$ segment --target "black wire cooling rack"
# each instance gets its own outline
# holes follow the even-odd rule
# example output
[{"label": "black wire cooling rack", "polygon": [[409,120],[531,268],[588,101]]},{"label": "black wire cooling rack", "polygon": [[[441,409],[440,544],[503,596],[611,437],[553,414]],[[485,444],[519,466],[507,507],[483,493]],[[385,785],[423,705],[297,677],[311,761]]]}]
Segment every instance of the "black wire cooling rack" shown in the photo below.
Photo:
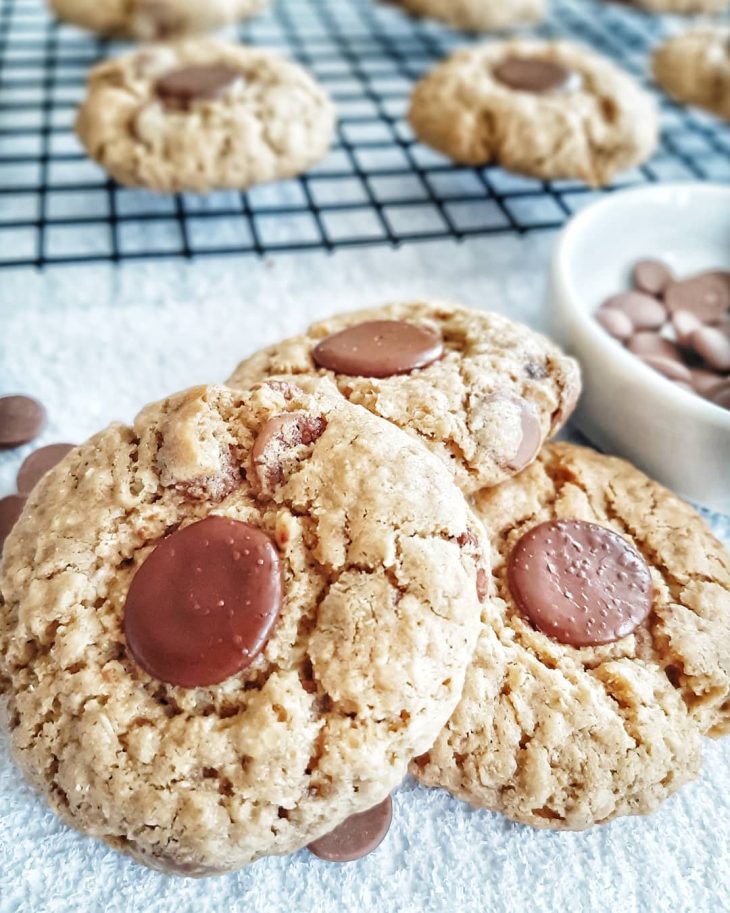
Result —
[{"label": "black wire cooling rack", "polygon": [[[454,238],[557,227],[599,193],[573,181],[541,182],[493,168],[462,168],[414,141],[404,115],[412,83],[455,47],[474,40],[433,22],[411,19],[372,0],[278,0],[270,14],[241,27],[241,39],[285,51],[310,68],[335,98],[340,116],[337,142],[328,158],[303,178],[256,188],[247,193],[165,196],[117,187],[83,152],[73,132],[74,111],[83,93],[87,68],[122,47],[52,21],[41,0],[0,0],[0,267],[209,255],[229,253],[255,254],[383,243],[394,245],[419,239]],[[613,187],[668,180],[730,180],[730,129],[697,110],[680,108],[661,96],[663,131],[660,151],[645,166],[622,175]],[[666,32],[666,21],[617,5],[587,0],[554,0],[553,15],[537,32],[545,37],[564,36],[584,42],[613,58],[646,84],[647,54]]]}]

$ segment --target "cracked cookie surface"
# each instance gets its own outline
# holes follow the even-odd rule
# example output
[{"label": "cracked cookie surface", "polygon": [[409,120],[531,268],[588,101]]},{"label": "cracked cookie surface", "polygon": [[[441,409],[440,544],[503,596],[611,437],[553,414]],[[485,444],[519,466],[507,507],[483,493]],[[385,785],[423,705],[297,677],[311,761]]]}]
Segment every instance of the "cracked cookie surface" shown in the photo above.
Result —
[{"label": "cracked cookie surface", "polygon": [[[649,813],[700,769],[700,732],[718,736],[730,730],[730,557],[693,509],[625,462],[565,443],[547,445],[537,462],[518,477],[475,499],[492,544],[495,622],[484,625],[459,706],[432,749],[411,766],[413,772],[425,785],[445,787],[459,797],[536,827],[582,829],[620,815]],[[564,645],[535,629],[519,614],[507,581],[508,560],[517,541],[537,524],[556,519],[576,519],[599,524],[623,536],[644,558],[653,578],[653,601],[651,615],[633,634],[606,646],[577,648]]]},{"label": "cracked cookie surface", "polygon": [[[597,187],[608,183],[617,172],[635,166],[649,157],[658,143],[658,114],[653,100],[631,76],[594,51],[572,43],[516,40],[486,44],[457,52],[417,83],[411,99],[409,118],[418,139],[460,163],[477,166],[496,163],[509,170],[546,179],[577,178]],[[512,59],[537,60],[566,70],[566,83],[549,91],[517,90],[496,77],[500,67]]]},{"label": "cracked cookie surface", "polygon": [[670,39],[664,43],[655,51],[652,62],[653,70],[656,81],[667,93],[682,103],[698,105],[730,121],[730,27],[717,24],[696,29]]},{"label": "cracked cookie surface", "polygon": [[[449,304],[423,301],[397,304],[335,316],[315,324],[305,334],[265,349],[241,363],[227,383],[243,387],[276,375],[295,375],[301,384],[318,373],[330,376],[347,399],[396,424],[420,440],[448,464],[462,490],[468,493],[506,480],[537,454],[540,443],[563,426],[572,412],[581,390],[578,364],[545,337],[499,314],[472,310]],[[312,358],[315,347],[330,335],[368,321],[402,321],[435,330],[443,341],[444,354],[430,365],[407,374],[379,378],[349,376],[319,369]],[[532,446],[525,449],[526,429],[533,437]]]},{"label": "cracked cookie surface", "polygon": [[58,17],[80,27],[105,35],[147,40],[168,39],[172,37],[205,32],[215,30],[262,12],[269,4],[271,0],[206,0],[205,4],[196,0],[102,0],[50,0],[50,5]]},{"label": "cracked cookie surface", "polygon": [[457,28],[475,32],[497,30],[539,21],[545,15],[547,7],[546,0],[383,0],[388,3],[399,7],[413,15],[431,17],[445,22]]},{"label": "cracked cookie surface", "polygon": [[[122,184],[166,192],[187,191],[205,192],[217,188],[245,189],[255,184],[296,176],[306,170],[326,155],[334,136],[335,108],[326,93],[302,67],[270,51],[205,39],[189,39],[169,45],[153,45],[99,64],[89,75],[87,95],[78,113],[76,130],[89,155]],[[177,98],[170,94],[170,76],[188,72],[186,84],[176,81]],[[211,72],[219,77],[218,84],[210,83]]]},{"label": "cracked cookie surface", "polygon": [[[145,408],[132,427],[115,424],[74,450],[35,488],[21,519],[6,542],[0,584],[0,680],[7,694],[12,748],[26,775],[69,823],[150,865],[171,872],[200,875],[233,870],[263,855],[293,852],[352,815],[381,802],[401,780],[412,756],[428,748],[457,703],[478,630],[480,581],[490,569],[481,527],[440,462],[394,426],[346,402],[325,381],[310,395],[291,385],[266,384],[246,393],[219,387],[196,388]],[[132,581],[163,539],[211,515],[244,522],[262,531],[275,545],[282,573],[283,605],[265,646],[249,667],[214,686],[185,688],[156,681],[136,663],[124,638],[125,605]]]}]

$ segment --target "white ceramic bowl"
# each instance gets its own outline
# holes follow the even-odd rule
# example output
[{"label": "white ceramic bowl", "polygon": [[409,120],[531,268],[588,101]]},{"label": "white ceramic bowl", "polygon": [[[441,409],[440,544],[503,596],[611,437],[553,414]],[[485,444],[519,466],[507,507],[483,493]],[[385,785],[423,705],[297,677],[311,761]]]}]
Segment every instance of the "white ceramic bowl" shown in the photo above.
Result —
[{"label": "white ceramic bowl", "polygon": [[680,277],[711,267],[730,269],[730,185],[687,183],[644,186],[608,195],[573,218],[559,238],[553,257],[549,296],[553,334],[582,364],[585,390],[575,417],[579,429],[601,449],[624,457],[676,492],[718,512],[730,514],[730,412],[678,387],[625,350],[596,323],[593,314],[608,296],[629,288],[631,267],[643,257],[665,260]]}]

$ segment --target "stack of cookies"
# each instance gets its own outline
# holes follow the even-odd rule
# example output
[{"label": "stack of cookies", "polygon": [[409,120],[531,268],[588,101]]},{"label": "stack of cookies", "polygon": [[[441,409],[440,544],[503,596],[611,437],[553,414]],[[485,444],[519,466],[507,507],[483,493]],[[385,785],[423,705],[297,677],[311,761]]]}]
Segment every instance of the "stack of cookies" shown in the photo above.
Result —
[{"label": "stack of cookies", "polygon": [[625,462],[565,443],[546,443],[567,421],[580,393],[579,367],[550,341],[502,316],[418,301],[335,317],[244,361],[224,386],[197,387],[146,407],[131,426],[114,424],[68,454],[37,483],[5,544],[0,579],[0,669],[14,754],[26,775],[68,823],[155,868],[193,876],[229,872],[266,855],[291,853],[307,846],[323,859],[346,861],[373,850],[388,830],[391,794],[409,770],[420,782],[535,827],[582,829],[624,815],[648,813],[700,771],[701,737],[730,730],[730,557],[693,510]]}]

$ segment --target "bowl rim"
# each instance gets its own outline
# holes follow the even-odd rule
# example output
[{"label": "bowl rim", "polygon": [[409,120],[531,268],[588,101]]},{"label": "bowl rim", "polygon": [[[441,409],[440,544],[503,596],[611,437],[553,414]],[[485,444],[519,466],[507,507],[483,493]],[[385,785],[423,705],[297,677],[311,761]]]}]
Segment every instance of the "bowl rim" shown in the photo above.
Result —
[{"label": "bowl rim", "polygon": [[[561,232],[552,254],[552,276],[564,308],[569,310],[572,318],[594,346],[600,347],[613,359],[624,377],[629,376],[653,391],[654,396],[668,404],[679,405],[696,420],[730,430],[730,411],[714,404],[698,394],[683,389],[641,361],[606,332],[594,318],[595,310],[590,310],[582,301],[571,265],[574,248],[586,225],[599,220],[629,200],[644,197],[656,197],[658,203],[678,192],[691,193],[712,199],[713,205],[718,205],[718,196],[726,198],[727,211],[730,215],[730,185],[711,182],[687,182],[654,183],[615,191],[590,204],[574,216]],[[645,257],[650,258],[653,254],[648,250]]]}]

